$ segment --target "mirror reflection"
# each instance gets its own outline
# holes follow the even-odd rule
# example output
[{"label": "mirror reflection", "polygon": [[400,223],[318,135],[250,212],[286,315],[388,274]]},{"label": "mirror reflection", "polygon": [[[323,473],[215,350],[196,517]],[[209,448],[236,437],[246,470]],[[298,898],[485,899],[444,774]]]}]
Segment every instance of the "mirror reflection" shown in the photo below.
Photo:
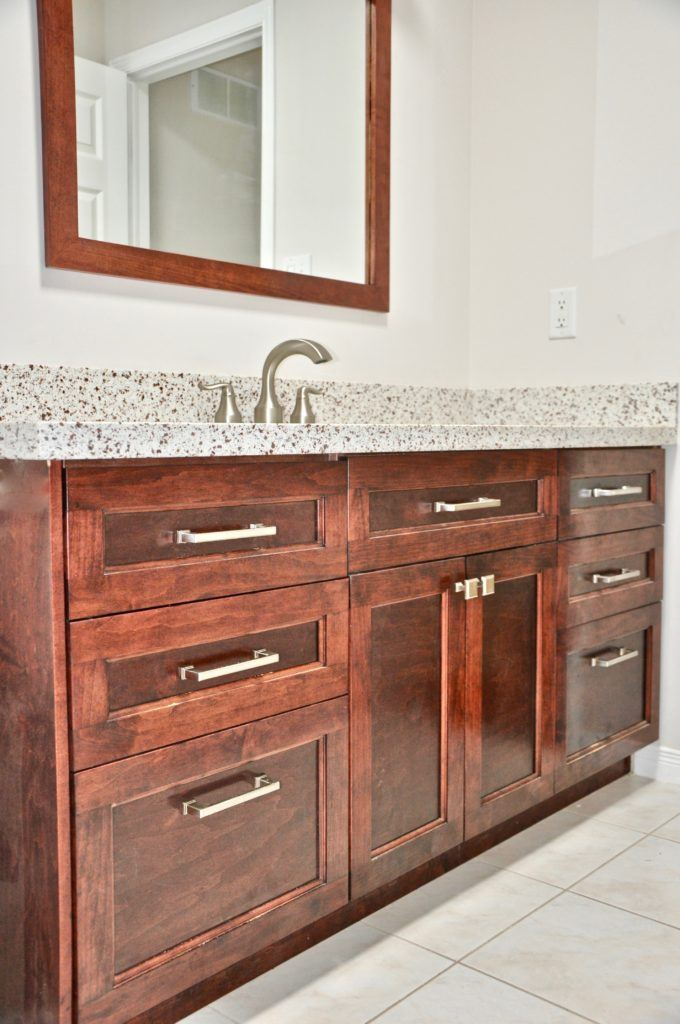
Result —
[{"label": "mirror reflection", "polygon": [[361,283],[366,281],[366,0],[77,0],[73,0],[76,100],[79,232],[81,237],[228,262]]}]

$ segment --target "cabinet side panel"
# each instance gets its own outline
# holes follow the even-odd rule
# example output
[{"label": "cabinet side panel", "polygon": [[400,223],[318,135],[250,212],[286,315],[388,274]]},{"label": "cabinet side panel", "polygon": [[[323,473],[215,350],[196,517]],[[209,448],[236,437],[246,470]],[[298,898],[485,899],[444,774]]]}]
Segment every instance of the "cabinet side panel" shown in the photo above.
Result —
[{"label": "cabinet side panel", "polygon": [[70,990],[71,968],[68,773],[61,490],[61,467],[44,463],[1,463],[0,468],[0,677],[0,747],[2,754],[0,793],[0,1018],[4,1024],[64,1024],[71,1019]]}]

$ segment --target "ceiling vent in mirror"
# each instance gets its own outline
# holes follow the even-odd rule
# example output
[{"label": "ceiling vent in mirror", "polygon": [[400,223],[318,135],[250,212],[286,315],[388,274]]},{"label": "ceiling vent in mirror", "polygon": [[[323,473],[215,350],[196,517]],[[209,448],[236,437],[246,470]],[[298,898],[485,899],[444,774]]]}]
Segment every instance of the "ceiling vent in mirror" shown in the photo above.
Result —
[{"label": "ceiling vent in mirror", "polygon": [[258,86],[212,68],[201,68],[192,72],[191,81],[192,109],[196,112],[209,115],[227,121],[255,128],[259,125],[260,91]]}]

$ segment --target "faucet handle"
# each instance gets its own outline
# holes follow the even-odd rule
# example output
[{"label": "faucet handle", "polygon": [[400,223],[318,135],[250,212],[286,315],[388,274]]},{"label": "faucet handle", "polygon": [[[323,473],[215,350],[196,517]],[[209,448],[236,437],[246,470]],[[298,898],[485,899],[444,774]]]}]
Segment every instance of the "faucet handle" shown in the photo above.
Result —
[{"label": "faucet handle", "polygon": [[243,418],[237,403],[233,385],[230,381],[224,381],[219,383],[209,384],[199,382],[199,388],[203,391],[209,391],[221,389],[222,393],[220,402],[215,415],[215,422],[234,424],[243,422]]},{"label": "faucet handle", "polygon": [[309,395],[320,395],[324,392],[319,388],[307,385],[303,385],[298,389],[295,406],[291,415],[291,423],[302,424],[312,424],[316,422],[316,416],[311,404]]}]

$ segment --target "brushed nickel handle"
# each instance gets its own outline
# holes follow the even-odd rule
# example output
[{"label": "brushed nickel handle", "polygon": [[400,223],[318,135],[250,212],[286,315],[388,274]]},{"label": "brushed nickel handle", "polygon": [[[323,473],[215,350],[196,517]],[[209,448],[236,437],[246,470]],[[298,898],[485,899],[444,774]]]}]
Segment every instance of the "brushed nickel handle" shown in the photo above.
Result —
[{"label": "brushed nickel handle", "polygon": [[501,507],[502,503],[501,499],[483,497],[479,497],[473,501],[461,503],[450,503],[439,501],[434,502],[432,510],[436,513],[452,513],[480,509]]},{"label": "brushed nickel handle", "polygon": [[181,667],[178,672],[182,681],[203,682],[238,673],[253,668],[259,668],[276,664],[280,661],[280,654],[264,649],[253,650],[252,659],[218,667],[213,669],[202,671],[195,669],[193,665]]},{"label": "brushed nickel handle", "polygon": [[495,575],[486,575],[481,577],[482,596],[485,597],[495,595],[496,583]]},{"label": "brushed nickel handle", "polygon": [[586,488],[579,491],[580,497],[587,498],[614,497],[635,495],[643,493],[643,487],[636,485],[626,485],[616,488],[605,488],[597,487],[590,489]]},{"label": "brushed nickel handle", "polygon": [[248,528],[223,531],[198,533],[188,530],[180,530],[175,533],[175,544],[200,544],[258,537],[273,536],[277,534],[277,526],[266,526],[262,524],[251,524]]},{"label": "brushed nickel handle", "polygon": [[184,816],[196,816],[200,820],[229,809],[268,795],[281,789],[280,781],[273,781],[265,774],[255,774],[252,778],[252,789],[247,792],[212,805],[203,805],[196,800],[184,801],[182,805],[182,812]]},{"label": "brushed nickel handle", "polygon": [[473,600],[479,597],[479,592],[481,584],[481,580],[478,578],[470,578],[455,584],[455,593],[464,593],[466,601]]},{"label": "brushed nickel handle", "polygon": [[595,573],[591,575],[591,581],[595,584],[600,583],[611,585],[634,579],[641,577],[641,571],[622,568],[619,570],[607,572]]},{"label": "brushed nickel handle", "polygon": [[615,666],[638,657],[640,653],[636,650],[629,650],[625,648],[619,648],[612,651],[606,651],[589,659],[592,667],[608,669]]}]

